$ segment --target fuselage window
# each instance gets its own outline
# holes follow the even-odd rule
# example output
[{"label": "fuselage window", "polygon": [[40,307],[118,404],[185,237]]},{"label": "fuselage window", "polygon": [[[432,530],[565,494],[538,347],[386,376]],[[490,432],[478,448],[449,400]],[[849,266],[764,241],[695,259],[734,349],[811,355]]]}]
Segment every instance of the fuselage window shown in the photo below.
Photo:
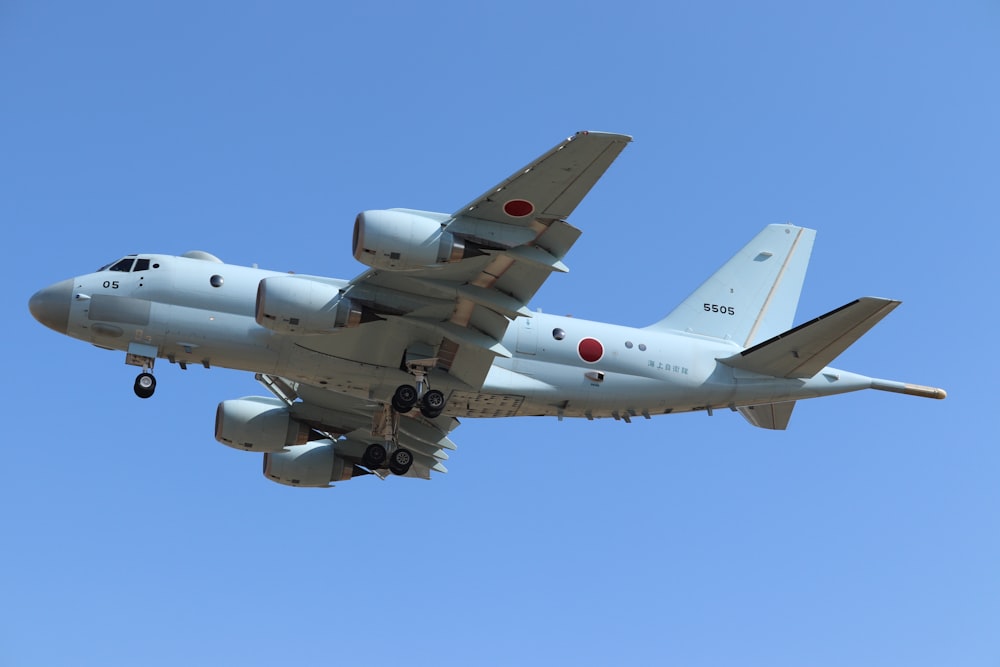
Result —
[{"label": "fuselage window", "polygon": [[130,271],[135,260],[134,258],[127,258],[121,260],[113,265],[108,269],[111,271],[128,272]]},{"label": "fuselage window", "polygon": [[141,258],[136,260],[135,266],[133,269],[134,272],[144,271],[149,269],[150,264],[150,260]]}]

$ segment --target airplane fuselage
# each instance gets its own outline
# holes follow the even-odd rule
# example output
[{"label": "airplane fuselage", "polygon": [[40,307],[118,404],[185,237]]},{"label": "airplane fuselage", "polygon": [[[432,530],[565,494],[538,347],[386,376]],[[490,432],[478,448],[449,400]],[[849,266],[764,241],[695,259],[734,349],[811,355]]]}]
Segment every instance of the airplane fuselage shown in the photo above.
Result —
[{"label": "airplane fuselage", "polygon": [[[717,362],[744,349],[738,343],[679,331],[670,332],[623,326],[537,312],[512,321],[502,342],[511,357],[497,356],[482,387],[470,387],[446,374],[428,376],[432,386],[449,396],[445,414],[457,417],[496,417],[526,415],[626,419],[669,413],[781,402],[858,390],[872,386],[870,378],[829,368],[809,379],[780,379],[734,368]],[[216,366],[286,377],[290,380],[370,400],[385,400],[410,377],[396,356],[388,356],[380,363],[358,363],[352,350],[380,346],[391,327],[388,321],[376,321],[322,335],[294,335],[278,333],[258,324],[254,314],[260,280],[289,274],[221,263],[213,257],[138,255],[134,271],[102,270],[53,285],[69,306],[63,333],[101,347],[161,358],[180,365]],[[349,282],[301,275],[305,279],[346,287]]]}]

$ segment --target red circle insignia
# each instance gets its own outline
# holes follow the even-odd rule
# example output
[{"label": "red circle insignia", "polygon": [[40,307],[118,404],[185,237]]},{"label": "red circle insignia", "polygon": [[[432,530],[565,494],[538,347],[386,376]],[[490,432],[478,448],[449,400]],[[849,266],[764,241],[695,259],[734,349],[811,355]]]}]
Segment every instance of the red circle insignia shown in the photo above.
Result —
[{"label": "red circle insignia", "polygon": [[603,357],[604,349],[602,343],[596,339],[587,337],[581,340],[578,345],[578,351],[580,358],[589,363],[594,363],[598,361]]},{"label": "red circle insignia", "polygon": [[534,207],[532,203],[526,200],[520,199],[514,199],[504,203],[503,210],[508,216],[518,218],[527,216],[534,212]]}]

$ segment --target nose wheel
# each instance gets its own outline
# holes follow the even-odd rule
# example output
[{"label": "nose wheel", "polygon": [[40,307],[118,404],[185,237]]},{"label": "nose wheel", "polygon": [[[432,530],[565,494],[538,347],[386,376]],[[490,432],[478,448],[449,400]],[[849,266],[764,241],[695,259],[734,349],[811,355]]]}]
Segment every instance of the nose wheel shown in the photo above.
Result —
[{"label": "nose wheel", "polygon": [[151,397],[155,391],[156,385],[155,377],[151,373],[143,372],[136,377],[134,385],[134,393],[140,398],[145,399]]}]

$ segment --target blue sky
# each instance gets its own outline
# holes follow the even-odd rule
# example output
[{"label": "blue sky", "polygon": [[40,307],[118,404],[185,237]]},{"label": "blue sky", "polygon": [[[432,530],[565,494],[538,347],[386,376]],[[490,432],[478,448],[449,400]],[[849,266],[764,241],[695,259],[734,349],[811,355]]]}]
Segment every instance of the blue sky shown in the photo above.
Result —
[{"label": "blue sky", "polygon": [[[1000,7],[994,2],[697,3],[639,2],[372,3],[346,9],[334,3],[13,2],[0,6],[0,216],[6,236],[3,306],[8,315],[0,623],[0,664],[18,666],[333,663],[443,665],[996,665],[1000,657],[1000,456],[995,424],[997,303],[991,284],[997,244],[1000,93]],[[211,251],[229,262],[349,278],[362,269],[350,256],[351,225],[358,210],[398,206],[451,212],[567,136],[582,128],[623,132],[636,138],[570,219],[585,232],[567,260],[572,272],[549,280],[532,305],[554,312],[639,326],[658,320],[765,224],[788,221],[820,230],[797,318],[801,322],[866,294],[905,302],[835,364],[864,374],[945,387],[946,402],[867,392],[799,404],[787,433],[753,429],[736,414],[680,415],[631,424],[528,419],[463,423],[448,475],[429,481],[359,479],[327,491],[286,489],[262,478],[259,457],[223,448],[211,435],[218,401],[261,392],[249,374],[159,365],[157,395],[140,402],[122,357],[57,335],[31,320],[26,301],[34,290],[133,252]]]}]

